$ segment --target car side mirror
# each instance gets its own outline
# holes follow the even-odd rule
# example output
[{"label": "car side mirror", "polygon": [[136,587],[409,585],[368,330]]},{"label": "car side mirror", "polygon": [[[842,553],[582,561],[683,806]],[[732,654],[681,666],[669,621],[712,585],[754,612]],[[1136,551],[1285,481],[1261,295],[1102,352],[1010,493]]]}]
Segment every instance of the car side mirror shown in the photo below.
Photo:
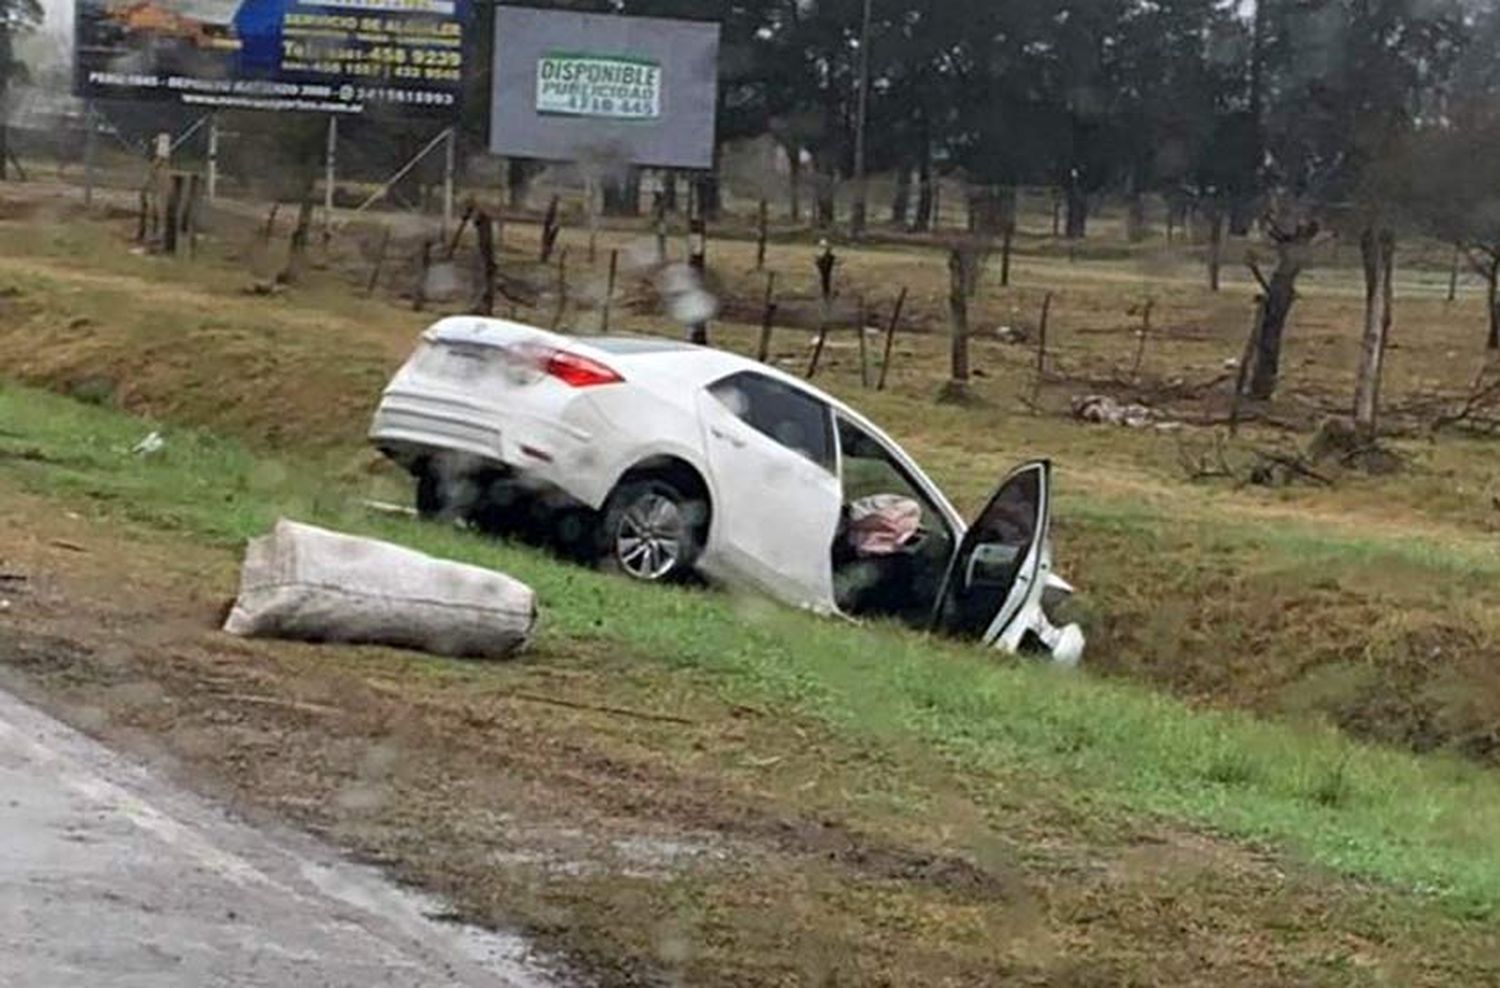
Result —
[{"label": "car side mirror", "polygon": [[965,576],[966,589],[986,587],[1007,588],[1012,579],[1023,547],[997,542],[979,544],[972,552]]}]

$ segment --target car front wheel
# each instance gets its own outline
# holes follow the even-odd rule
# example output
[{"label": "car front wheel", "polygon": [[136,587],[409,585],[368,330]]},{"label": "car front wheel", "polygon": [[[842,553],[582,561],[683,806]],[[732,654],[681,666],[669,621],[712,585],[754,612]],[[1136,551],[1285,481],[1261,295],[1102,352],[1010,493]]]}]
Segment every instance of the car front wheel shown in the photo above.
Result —
[{"label": "car front wheel", "polygon": [[601,533],[600,557],[603,566],[641,582],[660,583],[681,581],[689,576],[701,548],[699,525],[702,507],[667,480],[645,479],[623,483],[610,498],[605,508]]}]

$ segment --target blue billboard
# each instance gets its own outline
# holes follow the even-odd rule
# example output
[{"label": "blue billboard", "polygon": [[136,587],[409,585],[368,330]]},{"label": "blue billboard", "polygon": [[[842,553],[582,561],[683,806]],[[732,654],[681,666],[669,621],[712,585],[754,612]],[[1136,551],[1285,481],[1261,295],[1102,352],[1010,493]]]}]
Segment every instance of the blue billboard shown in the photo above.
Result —
[{"label": "blue billboard", "polygon": [[75,64],[77,94],[91,98],[166,99],[205,108],[299,110],[359,115],[378,108],[423,116],[455,117],[464,83],[469,0],[344,0],[302,4],[291,0],[77,0]]}]

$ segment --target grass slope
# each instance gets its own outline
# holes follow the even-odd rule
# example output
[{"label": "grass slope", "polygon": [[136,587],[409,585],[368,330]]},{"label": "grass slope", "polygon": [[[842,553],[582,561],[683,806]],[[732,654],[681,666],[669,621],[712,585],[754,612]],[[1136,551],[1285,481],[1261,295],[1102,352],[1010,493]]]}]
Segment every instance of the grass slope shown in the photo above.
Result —
[{"label": "grass slope", "polygon": [[0,472],[31,488],[121,518],[230,546],[261,532],[281,514],[392,539],[437,554],[504,569],[536,587],[545,606],[545,645],[555,650],[614,642],[654,662],[708,676],[726,696],[740,702],[780,704],[875,744],[920,745],[1002,784],[1005,798],[1047,800],[1073,814],[1120,811],[1154,814],[1281,846],[1307,861],[1434,898],[1459,917],[1484,918],[1500,913],[1500,778],[1476,766],[1443,756],[1420,757],[1353,742],[1333,731],[1261,722],[1240,714],[1196,710],[1133,686],[1064,675],[891,629],[853,628],[720,595],[644,589],[451,530],[368,516],[357,508],[361,484],[312,481],[318,471],[295,459],[269,460],[209,434],[169,429],[166,452],[146,459],[129,450],[154,424],[23,387],[6,386],[0,390]]}]

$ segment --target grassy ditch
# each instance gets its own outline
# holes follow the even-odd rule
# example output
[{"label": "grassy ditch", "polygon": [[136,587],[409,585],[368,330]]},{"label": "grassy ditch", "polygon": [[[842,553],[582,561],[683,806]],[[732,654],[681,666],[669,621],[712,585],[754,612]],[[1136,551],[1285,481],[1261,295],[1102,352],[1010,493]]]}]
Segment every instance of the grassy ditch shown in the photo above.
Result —
[{"label": "grassy ditch", "polygon": [[392,539],[437,554],[504,569],[536,587],[545,606],[544,648],[561,652],[611,642],[650,662],[702,675],[734,702],[782,705],[864,745],[919,746],[937,752],[958,771],[970,769],[994,781],[1007,799],[1044,799],[1074,814],[1144,813],[1273,844],[1308,862],[1436,899],[1457,916],[1480,918],[1500,913],[1500,777],[1447,756],[1420,757],[1354,742],[1333,730],[1258,721],[1242,714],[1199,710],[1135,686],[1055,673],[892,629],[847,627],[721,595],[642,589],[520,550],[437,527],[370,516],[357,507],[367,481],[332,482],[313,461],[256,456],[234,442],[187,430],[167,429],[167,449],[152,458],[133,455],[131,446],[157,424],[27,388],[6,385],[0,392],[0,477],[108,517],[233,547],[284,515]]}]

